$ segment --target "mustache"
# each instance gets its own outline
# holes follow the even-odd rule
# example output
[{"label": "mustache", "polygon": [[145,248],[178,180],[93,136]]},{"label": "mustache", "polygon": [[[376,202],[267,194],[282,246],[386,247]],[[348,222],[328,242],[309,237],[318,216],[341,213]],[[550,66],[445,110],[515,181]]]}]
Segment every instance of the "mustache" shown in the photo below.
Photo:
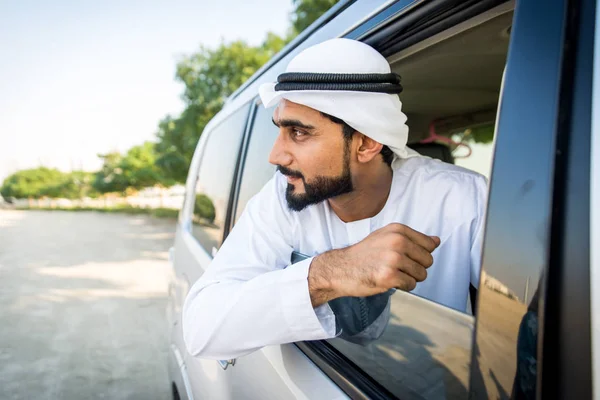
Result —
[{"label": "mustache", "polygon": [[297,178],[304,178],[302,174],[298,171],[295,171],[285,167],[278,165],[277,167],[277,171],[281,172],[283,175],[292,177]]}]

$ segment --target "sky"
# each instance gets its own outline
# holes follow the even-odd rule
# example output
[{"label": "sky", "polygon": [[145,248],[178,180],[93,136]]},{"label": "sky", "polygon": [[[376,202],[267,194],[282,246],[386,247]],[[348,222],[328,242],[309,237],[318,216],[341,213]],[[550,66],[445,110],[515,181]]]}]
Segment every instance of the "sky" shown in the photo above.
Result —
[{"label": "sky", "polygon": [[245,39],[250,44],[260,44],[268,31],[284,35],[289,24],[292,0],[260,0],[260,10],[256,2],[240,0],[150,1],[26,1],[0,0],[0,181],[17,170],[45,165],[67,171],[74,169],[96,170],[102,164],[96,154],[115,150],[124,151],[147,140],[154,140],[158,122],[168,114],[178,115],[185,107],[180,98],[184,86],[174,80],[176,62],[181,56],[198,50],[200,45],[215,47],[223,40]]}]

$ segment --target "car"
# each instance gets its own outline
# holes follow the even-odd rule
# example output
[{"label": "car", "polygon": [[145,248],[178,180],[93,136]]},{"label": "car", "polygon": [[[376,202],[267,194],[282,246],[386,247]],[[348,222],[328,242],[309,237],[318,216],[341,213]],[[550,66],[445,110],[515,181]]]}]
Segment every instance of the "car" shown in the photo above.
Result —
[{"label": "car", "polygon": [[[173,273],[169,285],[168,328],[170,334],[169,377],[175,399],[303,399],[540,398],[580,399],[600,396],[600,320],[593,311],[600,307],[600,213],[592,206],[600,203],[600,30],[597,0],[510,1],[396,0],[340,1],[237,89],[202,133],[190,167],[170,258]],[[338,36],[364,41],[384,55],[401,78],[404,90],[400,95],[410,128],[409,147],[428,156],[476,170],[490,179],[479,290],[469,292],[471,305],[466,313],[399,290],[391,298],[391,319],[385,332],[376,342],[363,346],[337,339],[269,346],[237,359],[216,361],[194,357],[186,351],[182,334],[182,309],[188,290],[206,269],[249,201],[273,175],[276,168],[268,163],[268,154],[278,132],[271,120],[272,112],[259,104],[258,85],[274,81],[295,55],[307,47]]]}]

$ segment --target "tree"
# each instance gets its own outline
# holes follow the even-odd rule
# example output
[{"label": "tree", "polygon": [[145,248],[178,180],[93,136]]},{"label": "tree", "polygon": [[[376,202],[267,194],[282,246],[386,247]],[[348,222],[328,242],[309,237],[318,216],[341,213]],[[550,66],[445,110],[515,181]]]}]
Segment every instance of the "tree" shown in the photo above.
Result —
[{"label": "tree", "polygon": [[96,172],[93,184],[94,189],[100,193],[117,192],[124,192],[127,187],[127,185],[122,175],[123,172],[120,166],[123,156],[118,152],[111,152],[104,154],[100,154],[97,156],[103,160],[103,164],[100,170]]},{"label": "tree", "polygon": [[158,155],[155,148],[155,143],[150,142],[146,142],[141,145],[134,146],[124,155],[118,152],[113,152],[99,155],[103,160],[103,166],[95,175],[93,186],[99,193],[116,192],[125,192],[127,188],[139,189],[156,185],[169,186],[175,183],[172,179],[165,178],[157,164]]},{"label": "tree", "polygon": [[295,0],[295,6],[292,18],[292,27],[287,37],[283,38],[273,33],[268,33],[263,43],[258,46],[249,46],[243,39],[228,43],[222,42],[215,50],[202,46],[198,52],[183,57],[177,64],[176,79],[183,83],[185,87],[182,97],[187,105],[180,116],[167,116],[160,121],[156,135],[158,139],[156,150],[159,155],[156,161],[164,176],[178,182],[185,182],[194,151],[201,134],[207,124],[222,107],[226,99],[261,67],[287,44],[295,36],[335,4],[336,0]]},{"label": "tree", "polygon": [[167,116],[159,124],[157,135],[158,139],[156,150],[159,154],[157,164],[165,176],[179,182],[185,181],[194,151],[200,136],[206,125],[222,107],[227,98],[265,63],[286,45],[287,40],[270,32],[261,46],[250,46],[245,42],[240,40],[229,43],[222,43],[215,50],[202,47],[199,52],[186,56],[180,60],[177,66],[176,78],[185,85],[183,97],[188,106],[179,117]]},{"label": "tree", "polygon": [[3,183],[0,192],[5,199],[14,198],[39,198],[44,197],[76,199],[85,196],[93,196],[94,192],[91,184],[93,180],[93,174],[88,172],[80,171],[74,171],[70,173],[65,173],[58,170],[44,167],[19,171],[6,178]]},{"label": "tree", "polygon": [[57,184],[62,178],[62,174],[59,170],[43,167],[38,168],[22,170],[11,175],[4,180],[0,193],[5,198],[39,198],[47,195],[51,186]]},{"label": "tree", "polygon": [[294,0],[294,10],[291,17],[292,27],[295,34],[299,34],[309,26],[323,14],[336,4],[339,0]]},{"label": "tree", "polygon": [[127,186],[137,189],[158,185],[167,186],[174,184],[170,179],[165,179],[156,163],[157,158],[157,154],[155,150],[155,143],[150,142],[146,142],[141,145],[132,147],[121,160],[119,166],[122,171],[123,180],[125,181]]},{"label": "tree", "polygon": [[206,221],[212,224],[216,216],[214,204],[211,199],[207,196],[203,194],[197,194],[195,198],[194,209],[194,215],[198,217],[200,221]]}]

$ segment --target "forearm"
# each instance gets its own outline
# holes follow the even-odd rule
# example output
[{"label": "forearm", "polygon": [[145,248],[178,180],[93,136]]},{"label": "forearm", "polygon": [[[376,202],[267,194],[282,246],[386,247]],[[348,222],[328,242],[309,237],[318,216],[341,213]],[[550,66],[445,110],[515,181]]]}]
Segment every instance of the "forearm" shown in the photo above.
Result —
[{"label": "forearm", "polygon": [[338,267],[342,260],[342,250],[332,250],[315,257],[312,261],[308,274],[308,285],[311,302],[313,307],[318,307],[336,298],[341,297],[341,294],[336,287],[336,276]]},{"label": "forearm", "polygon": [[204,287],[202,280],[190,292],[184,308],[184,337],[188,350],[192,355],[206,358],[221,359],[235,358],[249,353],[265,346],[307,340],[318,340],[335,336],[335,323],[333,314],[320,319],[311,305],[307,283],[308,263],[302,262],[284,269],[265,273],[245,282],[236,281],[214,283]]}]

